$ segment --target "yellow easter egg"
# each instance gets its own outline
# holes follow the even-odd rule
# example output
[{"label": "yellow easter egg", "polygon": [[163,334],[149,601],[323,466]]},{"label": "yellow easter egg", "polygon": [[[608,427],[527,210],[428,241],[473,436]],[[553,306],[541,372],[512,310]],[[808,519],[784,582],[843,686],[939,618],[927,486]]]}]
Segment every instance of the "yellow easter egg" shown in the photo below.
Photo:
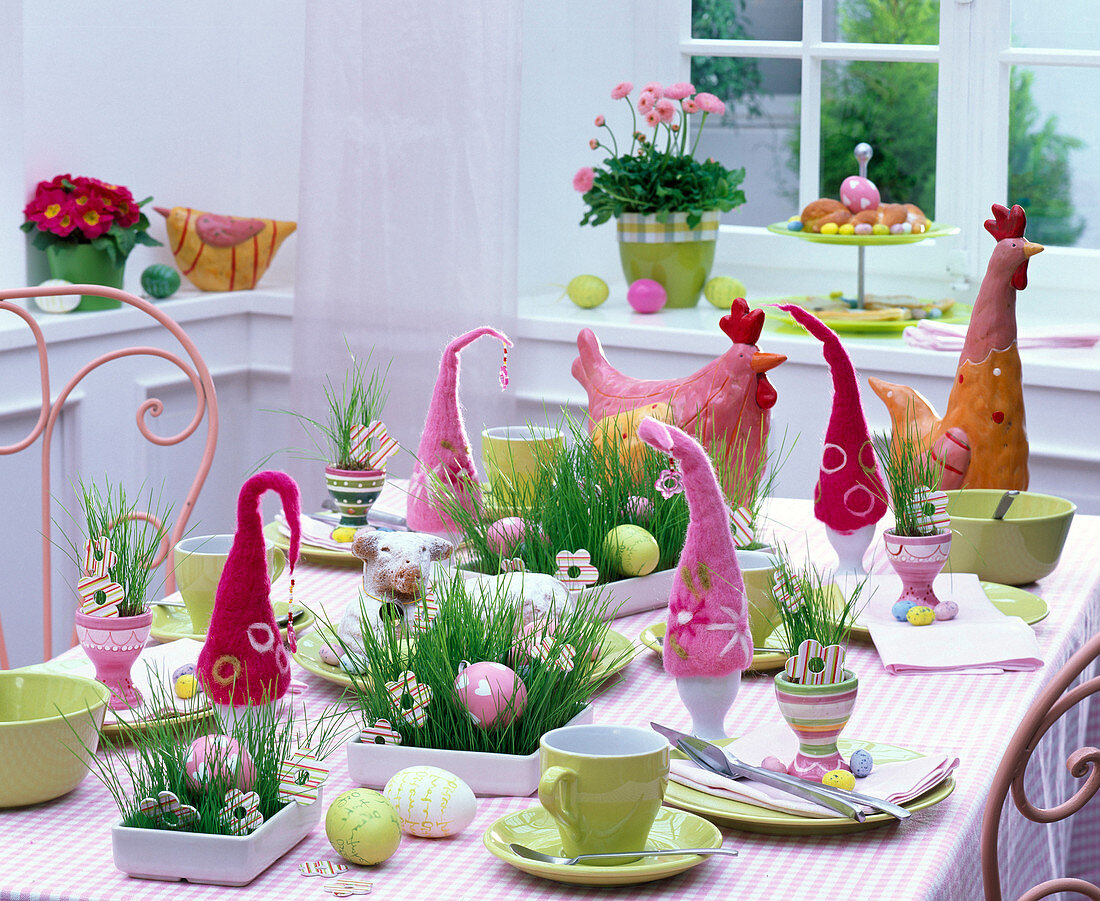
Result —
[{"label": "yellow easter egg", "polygon": [[838,769],[827,772],[822,778],[822,783],[832,787],[848,790],[853,790],[855,786],[855,778],[853,774],[847,770]]},{"label": "yellow easter egg", "polygon": [[354,541],[355,535],[357,530],[353,527],[341,526],[334,529],[331,535],[331,539],[336,542],[347,543]]},{"label": "yellow easter egg", "polygon": [[566,292],[572,302],[582,308],[595,308],[604,302],[609,297],[609,289],[607,284],[597,276],[591,275],[580,275],[573,278],[567,285]]},{"label": "yellow easter egg", "polygon": [[325,824],[326,834],[335,851],[351,863],[362,865],[373,865],[386,860],[394,854],[400,844],[402,836],[401,823],[394,808],[379,792],[361,788],[344,792],[333,801],[326,815]]},{"label": "yellow easter egg", "polygon": [[910,624],[917,626],[922,626],[931,625],[935,620],[935,614],[932,608],[918,605],[910,608],[906,614],[906,618]]},{"label": "yellow easter egg", "polygon": [[846,235],[850,235],[854,234],[855,228],[851,223],[845,223],[839,226],[839,234]]},{"label": "yellow easter egg", "polygon": [[413,836],[435,838],[457,835],[469,826],[476,814],[477,802],[474,793],[462,779],[450,772],[434,766],[419,765],[403,769],[390,778],[384,789],[384,796],[396,810],[403,832]]},{"label": "yellow easter egg", "polygon": [[191,699],[198,691],[198,684],[196,678],[192,675],[181,675],[175,680],[174,689],[176,696],[182,699]]},{"label": "yellow easter egg", "polygon": [[660,560],[660,548],[655,538],[645,529],[635,524],[626,524],[615,527],[608,532],[604,540],[603,550],[606,556],[613,561],[619,574],[625,577],[635,577],[647,575],[655,570]]},{"label": "yellow easter egg", "polygon": [[872,233],[876,235],[882,235],[889,234],[889,228],[885,225],[881,223],[873,224]]},{"label": "yellow easter egg", "polygon": [[829,235],[838,234],[839,228],[836,222],[829,222],[821,226],[821,234]]},{"label": "yellow easter egg", "polygon": [[738,279],[726,276],[720,276],[708,280],[704,287],[704,296],[714,306],[728,312],[733,301],[738,298],[744,298],[746,294],[746,287],[743,282]]}]

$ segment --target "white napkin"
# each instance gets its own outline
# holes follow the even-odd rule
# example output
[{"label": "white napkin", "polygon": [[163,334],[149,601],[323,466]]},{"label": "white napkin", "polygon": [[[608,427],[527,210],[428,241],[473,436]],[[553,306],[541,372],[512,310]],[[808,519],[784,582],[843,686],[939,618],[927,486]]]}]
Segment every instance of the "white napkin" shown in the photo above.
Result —
[{"label": "white napkin", "polygon": [[[301,540],[304,544],[329,550],[336,550],[351,553],[351,541],[338,542],[332,538],[333,531],[339,527],[339,513],[330,514],[302,514],[299,521],[301,534]],[[290,529],[284,513],[281,509],[274,518],[280,533],[288,539],[290,535]]]},{"label": "white napkin", "polygon": [[[1100,325],[1085,324],[1076,326],[1066,325],[1021,329],[1018,334],[1017,345],[1019,349],[1036,348],[1058,348],[1093,347],[1100,339]],[[927,318],[904,330],[903,337],[906,343],[912,346],[935,350],[961,352],[968,326],[947,324]]]},{"label": "white napkin", "polygon": [[[779,812],[815,818],[831,818],[841,816],[834,811],[786,794],[775,788],[745,779],[732,781],[698,767],[690,761],[673,759],[670,777],[675,782],[716,797],[739,801]],[[944,780],[959,764],[959,758],[933,754],[896,762],[877,761],[871,775],[857,780],[855,791],[901,805],[918,797]],[[797,738],[785,723],[774,723],[742,736],[727,746],[733,754],[747,764],[759,766],[765,757],[774,756],[787,763],[793,760],[798,748]],[[863,808],[866,814],[875,813],[871,808]]]},{"label": "white napkin", "polygon": [[959,612],[955,619],[918,627],[895,620],[890,611],[902,592],[901,578],[893,574],[869,575],[863,596],[868,600],[857,621],[867,626],[884,667],[892,674],[931,672],[993,673],[1036,670],[1044,664],[1033,630],[1018,617],[1002,614],[988,599],[975,574],[939,574],[934,583],[935,592],[940,601],[951,600],[958,604]]}]

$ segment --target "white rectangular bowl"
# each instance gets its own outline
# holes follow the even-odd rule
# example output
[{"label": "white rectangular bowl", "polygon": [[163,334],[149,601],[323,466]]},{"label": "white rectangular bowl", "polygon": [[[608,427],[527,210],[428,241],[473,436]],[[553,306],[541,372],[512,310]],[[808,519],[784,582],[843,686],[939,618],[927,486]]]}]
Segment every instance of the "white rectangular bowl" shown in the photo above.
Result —
[{"label": "white rectangular bowl", "polygon": [[[526,756],[481,752],[460,751],[387,744],[364,743],[355,738],[347,744],[348,772],[356,784],[375,789],[382,789],[393,775],[407,767],[423,765],[434,766],[448,771],[462,778],[477,796],[506,796],[525,797],[534,793],[538,786],[540,771],[538,750]],[[590,723],[593,717],[591,705],[586,705],[567,725]]]},{"label": "white rectangular bowl", "polygon": [[112,843],[114,863],[119,870],[134,878],[233,886],[240,886],[249,883],[305,838],[319,822],[324,807],[320,789],[317,801],[309,805],[289,804],[264,823],[258,830],[246,836],[226,836],[156,829],[135,828],[116,825],[112,828]]}]

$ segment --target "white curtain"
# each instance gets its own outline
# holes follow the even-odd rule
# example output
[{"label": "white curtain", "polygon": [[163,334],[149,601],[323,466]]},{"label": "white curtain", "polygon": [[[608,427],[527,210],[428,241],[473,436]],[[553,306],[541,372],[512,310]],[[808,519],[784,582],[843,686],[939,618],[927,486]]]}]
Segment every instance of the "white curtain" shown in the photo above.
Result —
[{"label": "white curtain", "polygon": [[[290,408],[313,416],[324,415],[321,388],[326,373],[338,382],[347,361],[344,339],[358,355],[374,347],[376,361],[392,360],[385,423],[407,451],[390,460],[391,474],[409,475],[443,348],[449,338],[476,325],[489,324],[508,332],[514,320],[516,281],[520,51],[520,5],[482,0],[424,3],[328,0],[307,5],[302,162]],[[476,459],[481,426],[507,423],[513,405],[496,380],[501,360],[499,343],[482,340],[463,353],[461,394]],[[309,509],[324,496],[318,465],[291,463]],[[304,446],[300,432],[291,445]]]}]

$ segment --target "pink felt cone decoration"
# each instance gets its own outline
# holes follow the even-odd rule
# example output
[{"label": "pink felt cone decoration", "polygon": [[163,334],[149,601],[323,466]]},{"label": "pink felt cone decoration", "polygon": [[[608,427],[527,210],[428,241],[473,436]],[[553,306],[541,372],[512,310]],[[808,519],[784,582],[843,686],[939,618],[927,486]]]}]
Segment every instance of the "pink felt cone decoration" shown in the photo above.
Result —
[{"label": "pink felt cone decoration", "polygon": [[285,694],[290,682],[290,663],[275,621],[270,596],[270,583],[260,500],[265,491],[274,490],[281,496],[284,514],[291,531],[287,560],[292,575],[298,557],[300,538],[300,502],[298,486],[289,475],[276,471],[265,471],[248,478],[238,497],[237,530],[219,582],[207,637],[198,659],[196,675],[213,703],[240,707],[277,700]]},{"label": "pink felt cone decoration", "polygon": [[497,338],[507,348],[513,344],[506,335],[483,325],[452,340],[443,351],[436,384],[418,449],[417,458],[410,481],[406,516],[409,529],[422,532],[455,532],[456,527],[434,498],[434,479],[441,480],[472,509],[480,500],[477,476],[458,398],[459,352],[478,338],[487,335]]},{"label": "pink felt cone decoration", "polygon": [[731,532],[729,510],[712,465],[704,447],[680,429],[647,416],[638,427],[638,437],[662,453],[678,459],[691,518],[670,597],[663,668],[674,677],[719,677],[742,671],[750,665],[753,653],[744,585]]}]

